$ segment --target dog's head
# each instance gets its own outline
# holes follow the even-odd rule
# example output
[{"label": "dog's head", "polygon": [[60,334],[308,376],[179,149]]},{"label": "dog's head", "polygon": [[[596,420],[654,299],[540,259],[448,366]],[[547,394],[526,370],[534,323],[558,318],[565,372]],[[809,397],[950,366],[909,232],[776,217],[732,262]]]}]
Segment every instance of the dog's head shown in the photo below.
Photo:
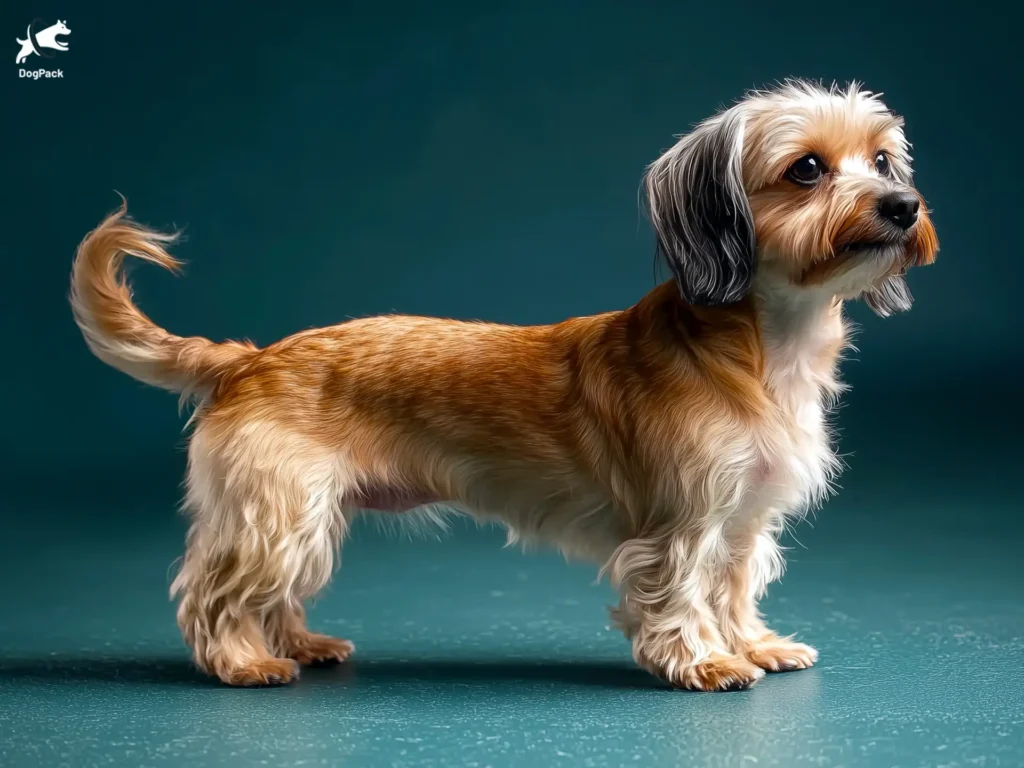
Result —
[{"label": "dog's head", "polygon": [[672,270],[685,300],[696,305],[735,303],[748,293],[758,273],[774,274],[794,290],[820,290],[842,298],[863,297],[880,316],[908,309],[912,300],[903,276],[910,266],[932,263],[939,246],[923,199],[914,187],[902,119],[891,113],[877,96],[854,85],[843,91],[792,81],[776,89],[754,94],[702,123],[650,166],[645,181],[649,207],[660,251]]}]

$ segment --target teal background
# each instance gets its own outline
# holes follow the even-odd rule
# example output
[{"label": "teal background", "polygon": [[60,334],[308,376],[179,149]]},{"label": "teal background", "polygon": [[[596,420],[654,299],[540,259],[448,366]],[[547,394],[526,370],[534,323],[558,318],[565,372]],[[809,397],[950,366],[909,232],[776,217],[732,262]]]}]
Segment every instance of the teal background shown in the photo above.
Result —
[{"label": "teal background", "polygon": [[[231,4],[28,3],[18,0],[0,10],[11,59],[0,67],[0,168],[4,422],[0,463],[0,765],[137,765],[341,764],[394,765],[1024,765],[1021,543],[1020,284],[1019,211],[1019,9],[902,4],[629,3]],[[345,549],[346,567],[312,614],[313,625],[355,640],[357,659],[339,670],[312,671],[289,690],[233,691],[210,684],[191,671],[166,599],[169,567],[181,550],[184,525],[175,510],[183,464],[181,427],[173,397],[143,387],[90,357],[66,305],[68,271],[76,243],[126,194],[134,217],[159,228],[185,227],[185,280],[142,268],[132,275],[141,307],[174,332],[269,342],[300,329],[390,311],[537,324],[627,306],[656,284],[652,237],[637,204],[641,172],[677,135],[747,89],[792,75],[866,83],[907,119],[919,186],[930,204],[942,246],[937,264],[909,277],[917,302],[912,313],[884,321],[854,305],[858,351],[843,367],[851,391],[837,417],[848,468],[840,495],[794,534],[788,575],[765,604],[770,618],[823,651],[815,670],[768,678],[750,692],[710,697],[668,692],[631,667],[627,643],[604,628],[609,589],[592,586],[593,568],[564,565],[551,555],[502,551],[498,534],[461,527],[445,542],[395,540],[363,527]],[[44,63],[65,70],[62,81],[18,80],[13,39],[36,17],[70,26],[70,51]]]}]

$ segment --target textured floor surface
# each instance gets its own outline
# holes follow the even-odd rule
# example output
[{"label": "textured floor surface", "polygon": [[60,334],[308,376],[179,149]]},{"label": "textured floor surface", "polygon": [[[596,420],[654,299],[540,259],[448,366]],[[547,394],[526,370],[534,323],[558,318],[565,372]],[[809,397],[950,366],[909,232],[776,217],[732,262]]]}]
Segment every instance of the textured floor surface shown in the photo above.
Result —
[{"label": "textured floor surface", "polygon": [[[335,669],[307,670],[295,686],[280,689],[232,690],[210,682],[191,670],[166,595],[171,563],[180,553],[182,525],[172,510],[173,481],[153,484],[161,501],[67,503],[56,509],[26,500],[9,503],[0,551],[0,691],[0,765],[141,766],[326,765],[421,766],[900,766],[1024,766],[1024,617],[1019,526],[991,522],[1016,520],[1020,500],[977,496],[955,475],[921,479],[922,466],[906,461],[907,475],[855,470],[843,493],[812,522],[799,526],[784,581],[774,588],[765,607],[772,625],[814,644],[822,653],[818,668],[768,677],[750,692],[697,694],[668,691],[631,665],[627,643],[605,627],[610,588],[593,585],[594,569],[564,563],[554,555],[503,550],[496,532],[462,530],[446,541],[386,539],[364,528],[345,549],[345,564],[331,589],[312,610],[312,626],[355,641],[354,661]],[[900,446],[880,447],[880,460],[896,459]],[[982,484],[979,468],[963,469]]]}]

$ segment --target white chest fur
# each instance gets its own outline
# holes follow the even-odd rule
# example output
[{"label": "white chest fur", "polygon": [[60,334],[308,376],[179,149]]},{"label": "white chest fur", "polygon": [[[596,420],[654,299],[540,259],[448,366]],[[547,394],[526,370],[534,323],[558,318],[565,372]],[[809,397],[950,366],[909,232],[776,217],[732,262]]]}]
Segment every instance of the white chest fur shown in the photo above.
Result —
[{"label": "white chest fur", "polygon": [[821,502],[827,495],[840,464],[833,449],[826,416],[843,386],[835,379],[837,355],[844,343],[845,333],[840,304],[830,296],[808,292],[795,300],[793,295],[782,297],[766,292],[759,298],[759,315],[765,348],[765,386],[776,409],[776,417],[766,440],[771,455],[766,456],[766,491],[773,495],[772,504],[778,513],[799,513]]}]

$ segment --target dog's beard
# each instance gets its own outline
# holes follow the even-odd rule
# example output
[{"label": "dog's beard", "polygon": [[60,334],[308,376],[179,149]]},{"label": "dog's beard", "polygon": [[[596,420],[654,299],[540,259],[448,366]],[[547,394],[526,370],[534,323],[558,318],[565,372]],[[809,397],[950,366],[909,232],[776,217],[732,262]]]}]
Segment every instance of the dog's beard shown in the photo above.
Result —
[{"label": "dog's beard", "polygon": [[837,295],[845,299],[861,298],[879,316],[888,317],[898,312],[905,312],[911,308],[913,298],[905,279],[906,261],[905,243],[864,243],[851,247],[846,247],[839,253],[846,256],[846,269],[832,280]]},{"label": "dog's beard", "polygon": [[904,243],[894,243],[883,246],[871,248],[868,252],[868,257],[883,270],[883,277],[872,281],[869,287],[861,295],[867,305],[880,317],[889,317],[896,313],[908,311],[912,306],[913,298],[905,278],[907,257]]},{"label": "dog's beard", "polygon": [[863,296],[865,303],[878,315],[882,317],[888,317],[898,312],[908,311],[912,307],[913,297],[905,278],[901,273],[884,278],[881,283],[866,291]]}]

